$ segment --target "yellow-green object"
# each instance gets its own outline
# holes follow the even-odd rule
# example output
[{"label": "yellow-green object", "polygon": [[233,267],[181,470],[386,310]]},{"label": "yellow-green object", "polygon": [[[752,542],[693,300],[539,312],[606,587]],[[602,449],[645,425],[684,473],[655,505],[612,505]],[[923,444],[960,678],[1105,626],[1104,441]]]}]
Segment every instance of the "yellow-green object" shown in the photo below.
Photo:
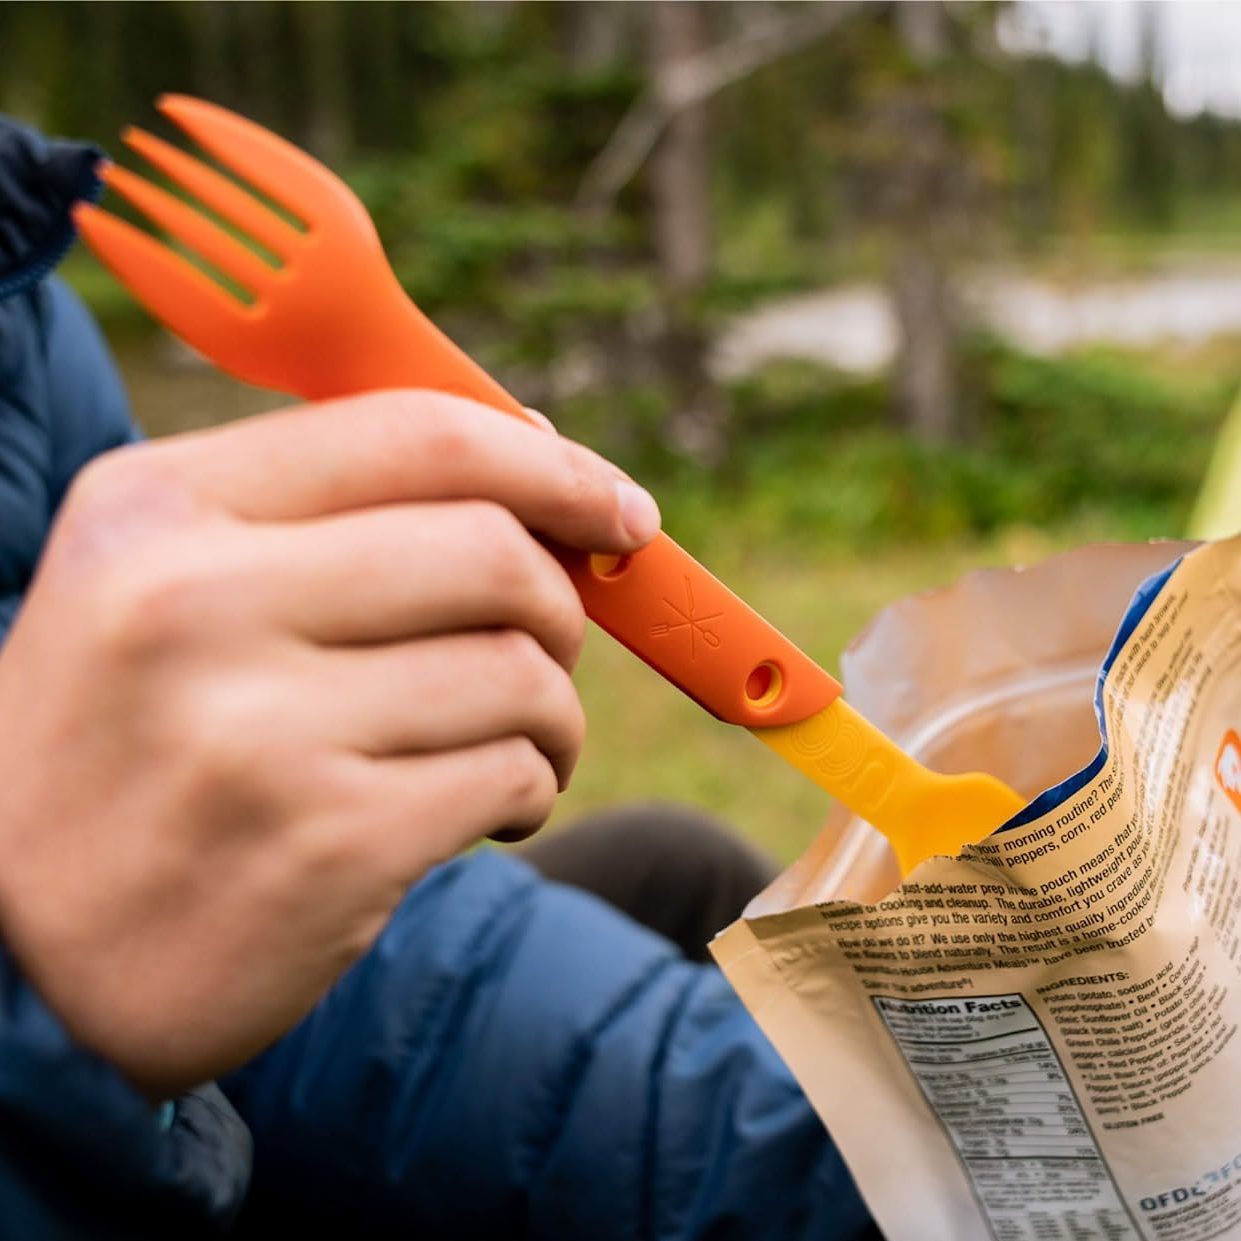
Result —
[{"label": "yellow-green object", "polygon": [[1237,398],[1227,416],[1220,433],[1186,532],[1190,538],[1212,540],[1231,536],[1241,531],[1241,397]]},{"label": "yellow-green object", "polygon": [[830,706],[804,721],[781,727],[752,729],[756,736],[888,838],[904,876],[922,862],[936,855],[955,856],[965,845],[979,842],[1025,807],[1025,799],[1000,781],[986,774],[941,775],[925,767],[839,697]]}]

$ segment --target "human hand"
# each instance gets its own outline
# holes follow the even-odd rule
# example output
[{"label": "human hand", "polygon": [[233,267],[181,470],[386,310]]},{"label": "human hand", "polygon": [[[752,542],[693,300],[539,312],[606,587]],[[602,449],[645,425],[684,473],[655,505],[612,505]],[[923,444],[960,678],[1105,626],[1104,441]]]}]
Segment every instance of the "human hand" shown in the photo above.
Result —
[{"label": "human hand", "polygon": [[578,757],[584,721],[569,675],[583,643],[584,613],[566,573],[529,531],[567,545],[611,554],[635,550],[656,533],[659,516],[648,496],[589,450],[467,401],[428,392],[388,392],[268,416],[234,426],[121,450],[92,463],[71,489],[0,664],[0,932],[31,980],[76,1036],[153,1095],[168,1094],[237,1066],[293,1024],[376,936],[407,887],[432,866],[489,834],[524,835],[542,823]]}]

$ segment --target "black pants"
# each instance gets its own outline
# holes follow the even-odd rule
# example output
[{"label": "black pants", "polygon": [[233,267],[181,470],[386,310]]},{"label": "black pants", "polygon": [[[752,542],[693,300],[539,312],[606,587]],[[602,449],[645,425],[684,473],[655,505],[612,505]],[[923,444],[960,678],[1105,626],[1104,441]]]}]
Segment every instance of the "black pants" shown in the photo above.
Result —
[{"label": "black pants", "polygon": [[547,878],[590,891],[639,922],[673,940],[690,960],[708,961],[707,945],[714,935],[737,918],[746,903],[777,874],[777,864],[705,814],[678,806],[653,803],[622,806],[584,819],[572,826],[536,837],[519,852]]}]

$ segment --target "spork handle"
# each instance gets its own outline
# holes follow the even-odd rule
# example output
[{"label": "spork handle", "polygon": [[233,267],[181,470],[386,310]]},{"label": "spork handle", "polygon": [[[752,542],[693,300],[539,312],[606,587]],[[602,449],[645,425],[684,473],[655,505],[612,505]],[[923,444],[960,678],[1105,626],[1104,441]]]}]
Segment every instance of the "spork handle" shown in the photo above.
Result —
[{"label": "spork handle", "polygon": [[[647,664],[721,720],[752,728],[796,723],[824,709],[842,692],[839,683],[669,537],[662,533],[643,549],[619,560],[566,549],[554,549],[577,589],[589,617]],[[388,288],[371,288],[364,332],[356,319],[347,334],[348,355],[304,354],[306,371],[300,395],[318,399],[389,387],[420,387],[455,393],[532,422],[523,406],[423,315],[392,278]],[[341,297],[335,313],[346,303]]]}]

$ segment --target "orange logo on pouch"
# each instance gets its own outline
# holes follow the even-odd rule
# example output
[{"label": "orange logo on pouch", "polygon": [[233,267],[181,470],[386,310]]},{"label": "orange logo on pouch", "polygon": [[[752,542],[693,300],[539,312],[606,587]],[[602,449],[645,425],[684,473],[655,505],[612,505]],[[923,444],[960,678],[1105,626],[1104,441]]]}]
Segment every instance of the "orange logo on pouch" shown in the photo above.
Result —
[{"label": "orange logo on pouch", "polygon": [[1215,773],[1217,781],[1237,810],[1241,813],[1241,738],[1235,730],[1230,729],[1225,735],[1215,762]]},{"label": "orange logo on pouch", "polygon": [[699,636],[707,646],[714,649],[721,645],[721,639],[713,630],[707,627],[706,623],[717,619],[724,614],[719,612],[703,616],[696,615],[693,588],[690,578],[687,574],[684,578],[686,594],[686,603],[684,609],[665,596],[663,600],[681,620],[674,623],[662,622],[653,625],[650,632],[653,637],[663,637],[676,630],[689,629],[691,658],[696,658],[697,650],[697,640]]}]

